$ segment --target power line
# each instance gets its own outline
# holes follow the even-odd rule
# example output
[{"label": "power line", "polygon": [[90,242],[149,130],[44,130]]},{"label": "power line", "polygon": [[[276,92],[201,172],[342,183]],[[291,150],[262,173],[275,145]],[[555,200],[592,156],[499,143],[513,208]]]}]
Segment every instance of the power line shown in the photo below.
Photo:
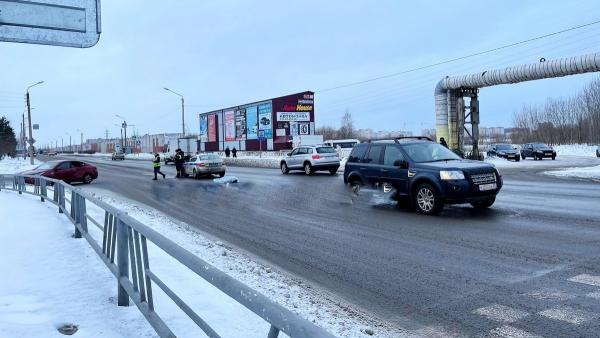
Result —
[{"label": "power line", "polygon": [[377,77],[332,87],[315,91],[320,93],[363,84],[401,75],[450,63],[470,58],[513,47],[549,37],[562,34],[571,31],[594,25],[599,24],[600,20],[595,21],[580,25],[571,27],[558,31],[539,36],[513,43],[490,49],[455,58],[446,60],[431,64],[414,68]]}]

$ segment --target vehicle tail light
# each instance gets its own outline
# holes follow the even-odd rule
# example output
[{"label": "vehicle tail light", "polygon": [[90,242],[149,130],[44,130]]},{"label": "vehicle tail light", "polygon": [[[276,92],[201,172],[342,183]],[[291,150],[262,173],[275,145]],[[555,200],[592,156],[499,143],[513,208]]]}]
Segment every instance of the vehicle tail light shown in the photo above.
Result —
[{"label": "vehicle tail light", "polygon": [[319,160],[320,159],[320,155],[312,155],[312,159],[315,160]]},{"label": "vehicle tail light", "polygon": [[205,165],[205,163],[203,162],[199,163],[198,162],[197,167],[204,167]]}]

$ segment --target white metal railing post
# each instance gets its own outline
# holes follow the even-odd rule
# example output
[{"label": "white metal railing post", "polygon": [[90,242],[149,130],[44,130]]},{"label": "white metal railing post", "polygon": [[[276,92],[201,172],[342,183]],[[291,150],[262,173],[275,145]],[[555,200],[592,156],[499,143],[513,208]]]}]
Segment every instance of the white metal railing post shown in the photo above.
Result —
[{"label": "white metal railing post", "polygon": [[117,258],[118,276],[117,280],[118,286],[118,306],[129,306],[129,297],[125,289],[122,285],[121,279],[129,279],[129,275],[128,236],[127,226],[118,216],[117,225],[116,241],[117,249]]}]

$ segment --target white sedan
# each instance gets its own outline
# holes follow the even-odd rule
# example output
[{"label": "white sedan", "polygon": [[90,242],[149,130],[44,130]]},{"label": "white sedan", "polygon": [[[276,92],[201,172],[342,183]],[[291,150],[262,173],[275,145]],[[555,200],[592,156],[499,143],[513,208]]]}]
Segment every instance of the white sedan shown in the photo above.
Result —
[{"label": "white sedan", "polygon": [[213,154],[199,154],[191,157],[189,161],[185,162],[184,165],[185,173],[195,178],[199,178],[201,176],[211,176],[215,174],[221,177],[225,176],[225,172],[226,168],[223,160],[220,156]]}]

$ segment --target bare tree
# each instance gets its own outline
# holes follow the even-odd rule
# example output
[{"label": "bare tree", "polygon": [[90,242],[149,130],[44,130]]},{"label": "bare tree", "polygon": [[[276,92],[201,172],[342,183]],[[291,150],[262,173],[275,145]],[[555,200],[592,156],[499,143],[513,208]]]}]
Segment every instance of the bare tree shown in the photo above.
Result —
[{"label": "bare tree", "polygon": [[356,137],[356,133],[354,127],[352,116],[349,110],[347,108],[342,118],[341,123],[341,125],[338,136],[342,139],[349,139],[354,138]]}]

